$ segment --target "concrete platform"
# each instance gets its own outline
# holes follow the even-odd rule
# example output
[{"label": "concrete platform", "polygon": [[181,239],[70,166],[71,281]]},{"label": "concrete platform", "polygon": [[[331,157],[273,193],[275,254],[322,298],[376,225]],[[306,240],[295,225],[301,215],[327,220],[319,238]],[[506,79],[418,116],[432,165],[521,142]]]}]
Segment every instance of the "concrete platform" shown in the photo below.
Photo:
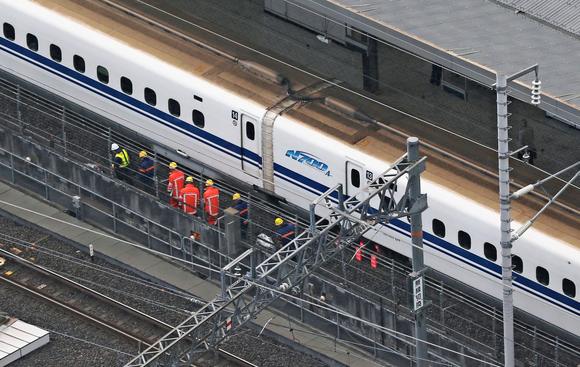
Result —
[{"label": "concrete platform", "polygon": [[[219,287],[215,284],[202,279],[140,246],[115,238],[109,234],[64,213],[42,200],[25,194],[0,181],[0,214],[16,217],[33,224],[47,231],[86,247],[92,244],[96,253],[114,259],[184,291],[189,292],[201,299],[206,300],[212,299],[219,293]],[[356,349],[345,346],[331,337],[320,336],[323,332],[300,323],[296,320],[288,320],[286,316],[273,311],[265,310],[255,320],[256,324],[262,326],[267,324],[267,330],[296,342],[301,345],[347,366],[360,367],[387,366],[386,362],[373,361],[371,356],[366,356]],[[22,207],[31,211],[23,210],[9,204]]]}]

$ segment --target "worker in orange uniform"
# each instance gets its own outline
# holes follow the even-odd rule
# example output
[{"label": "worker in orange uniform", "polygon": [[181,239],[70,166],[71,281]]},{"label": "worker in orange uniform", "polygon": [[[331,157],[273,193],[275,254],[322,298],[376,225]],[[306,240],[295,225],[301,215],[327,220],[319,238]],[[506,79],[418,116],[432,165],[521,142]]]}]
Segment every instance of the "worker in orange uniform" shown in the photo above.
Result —
[{"label": "worker in orange uniform", "polygon": [[219,212],[219,191],[214,185],[214,180],[208,179],[205,184],[205,190],[203,195],[204,199],[204,210],[206,215],[207,223],[211,225],[216,225]]},{"label": "worker in orange uniform", "polygon": [[180,204],[180,193],[184,186],[185,175],[181,170],[177,169],[177,163],[172,161],[169,165],[170,173],[169,172],[167,191],[170,196],[169,204],[175,208],[179,208]]},{"label": "worker in orange uniform", "polygon": [[194,185],[194,181],[193,177],[189,176],[185,179],[186,186],[181,190],[181,203],[183,211],[187,214],[193,215],[197,215],[197,208],[199,204],[200,196],[200,192],[198,188]]}]

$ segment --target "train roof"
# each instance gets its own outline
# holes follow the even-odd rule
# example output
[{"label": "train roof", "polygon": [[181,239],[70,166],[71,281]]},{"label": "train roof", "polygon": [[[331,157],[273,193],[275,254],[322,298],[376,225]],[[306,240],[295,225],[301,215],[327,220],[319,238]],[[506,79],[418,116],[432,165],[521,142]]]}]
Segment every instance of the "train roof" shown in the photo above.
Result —
[{"label": "train roof", "polygon": [[[241,65],[152,26],[136,18],[112,9],[108,6],[89,1],[73,0],[34,0],[34,2],[110,36],[125,44],[154,56],[163,61],[265,107],[273,106],[287,95],[285,86],[275,84],[247,71]],[[405,138],[377,125],[355,119],[315,102],[299,104],[296,108],[285,112],[285,116],[343,142],[369,155],[391,163],[405,151]],[[497,180],[468,167],[460,162],[447,158],[432,150],[424,149],[429,158],[428,169],[423,177],[498,212]],[[535,228],[580,248],[580,218],[575,214],[555,207],[550,209],[534,224]],[[512,216],[519,222],[526,222],[542,205],[535,197],[513,202]],[[319,81],[315,78],[295,72],[292,76],[292,89],[298,90]],[[321,93],[341,96],[341,91],[327,89]],[[237,55],[251,59],[250,54]]]}]

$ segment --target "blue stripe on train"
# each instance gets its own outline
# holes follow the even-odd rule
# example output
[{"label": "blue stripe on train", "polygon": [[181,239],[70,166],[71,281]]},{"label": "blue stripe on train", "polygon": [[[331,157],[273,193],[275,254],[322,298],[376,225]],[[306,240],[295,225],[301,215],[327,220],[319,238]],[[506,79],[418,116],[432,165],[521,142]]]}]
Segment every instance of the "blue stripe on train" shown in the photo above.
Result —
[{"label": "blue stripe on train", "polygon": [[[262,163],[262,157],[255,153],[187,123],[173,116],[90,78],[10,41],[0,37],[0,48],[13,55],[25,61],[30,62],[53,74],[61,77],[79,86],[92,91],[109,100],[118,103],[143,116],[151,118],[167,127],[177,131],[208,145],[224,153],[260,168]],[[501,270],[500,266],[465,250],[424,231],[425,243],[429,246],[497,278],[500,278]],[[551,303],[561,307],[555,300],[573,308],[572,313],[579,315],[580,303],[527,278],[516,274],[514,282],[517,287],[529,291]],[[275,176],[318,196],[330,188],[322,184],[287,168],[275,162],[274,166]],[[410,238],[409,224],[400,220],[394,220],[386,226]]]}]

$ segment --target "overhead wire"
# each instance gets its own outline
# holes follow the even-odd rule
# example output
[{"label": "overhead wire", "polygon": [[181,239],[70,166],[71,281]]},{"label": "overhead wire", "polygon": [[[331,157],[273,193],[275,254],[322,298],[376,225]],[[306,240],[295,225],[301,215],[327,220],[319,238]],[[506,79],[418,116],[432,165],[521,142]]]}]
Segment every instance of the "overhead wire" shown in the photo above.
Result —
[{"label": "overhead wire", "polygon": [[[12,240],[4,241],[9,243],[33,250],[47,256],[51,256],[59,259],[103,274],[102,276],[107,277],[107,276],[117,278],[124,281],[136,284],[189,301],[203,302],[199,299],[197,299],[190,294],[175,288],[158,284],[141,279],[136,276],[118,271],[113,269],[98,265],[88,261],[71,256],[67,254],[50,249],[48,247],[27,242],[24,243]],[[138,297],[137,295],[106,287],[105,285],[96,283],[88,279],[77,276],[53,269],[51,270],[62,275],[66,274],[68,277],[80,279],[86,282],[95,284],[101,287],[109,289],[129,296]],[[4,233],[2,236],[6,236]]]},{"label": "overhead wire", "polygon": [[[183,259],[141,246],[114,236],[108,235],[98,231],[58,219],[14,204],[0,200],[0,204],[4,204],[10,206],[42,216],[59,222],[113,239],[142,249],[170,259],[188,264],[217,274],[221,274],[221,271],[210,266],[206,266],[199,264],[194,264]],[[300,302],[304,302],[313,306],[327,310],[355,320],[373,327],[377,327],[387,333],[393,332],[397,335],[415,340],[416,338],[397,331],[379,325],[355,316],[347,312],[324,306],[317,303],[306,300],[281,291],[264,284],[246,279],[244,280],[254,285],[268,290],[287,298],[291,298]],[[436,347],[446,349],[434,343],[430,343]],[[237,279],[237,277],[228,273],[226,275]],[[453,353],[462,354],[450,349],[448,351]],[[523,346],[523,348],[528,349],[527,347]],[[516,345],[520,345],[517,341]],[[471,357],[466,355],[467,358]]]},{"label": "overhead wire", "polygon": [[[220,270],[210,267],[199,264],[193,264],[185,260],[175,257],[159,252],[157,252],[158,255],[172,259],[184,262],[189,265],[195,266],[195,267],[213,272],[219,275]],[[118,241],[124,242],[132,246],[141,248],[141,249],[155,253],[156,251],[147,248],[142,246],[113,236],[109,236]],[[71,223],[65,222],[64,221],[61,223],[66,223],[70,225],[75,226],[84,230],[92,231],[82,226],[75,225]],[[23,207],[15,206],[22,210],[27,210],[32,212],[35,214],[39,215],[42,213],[35,212]],[[495,318],[496,320],[501,322],[501,320],[496,314],[488,316]],[[14,206],[16,205],[6,202],[0,200],[0,204],[1,203]],[[453,312],[449,312],[465,320],[467,320]],[[59,219],[47,216],[45,217],[60,221]],[[93,232],[101,235],[103,233],[96,231]],[[285,292],[279,292],[282,294],[286,294]],[[80,261],[82,262],[89,263],[86,261]],[[190,297],[183,297],[186,298],[192,298]],[[230,273],[228,276],[232,276]],[[92,264],[87,264],[90,266]],[[524,348],[528,348],[524,346]]]},{"label": "overhead wire", "polygon": [[[198,264],[194,264],[178,257],[168,255],[156,250],[150,249],[141,245],[130,242],[111,235],[105,234],[97,230],[92,229],[53,217],[49,215],[42,213],[2,200],[0,200],[0,204],[4,204],[42,217],[46,218],[77,228],[125,243],[134,247],[140,248],[153,253],[188,265],[199,266]],[[405,241],[404,244],[420,249],[425,252],[429,252],[429,254],[447,262],[451,260],[442,256],[429,247],[421,247]],[[475,270],[468,268],[462,264],[457,265],[465,270],[477,275],[480,276]],[[489,280],[499,285],[501,284],[501,280],[496,278],[489,279]],[[546,303],[546,305],[551,305],[547,300],[540,299],[541,302]],[[394,236],[383,233],[389,237],[394,239]],[[512,290],[517,290],[514,286]],[[213,272],[218,270],[212,269]]]},{"label": "overhead wire", "polygon": [[[191,263],[183,259],[141,246],[114,236],[110,235],[75,224],[58,219],[42,213],[37,212],[2,200],[0,200],[0,204],[11,206],[30,213],[54,220],[58,222],[94,233],[128,244],[170,259],[185,263],[216,273],[221,273],[221,271],[213,268]],[[345,312],[327,307],[323,307],[315,303],[299,298],[257,282],[246,280],[247,282],[257,286],[279,294],[285,296],[305,302],[317,307],[322,308],[334,312],[376,328],[376,327],[389,333],[393,332],[397,335],[402,335],[408,338],[417,339],[413,337],[405,334],[379,325],[365,320]],[[460,354],[459,352],[446,348],[438,346],[434,343],[426,342],[426,343],[449,351],[450,352]],[[228,273],[228,276],[232,277],[234,276]],[[471,358],[471,357],[466,355],[466,357]]]},{"label": "overhead wire", "polygon": [[[478,142],[477,141],[462,135],[407,112],[396,108],[378,100],[368,96],[351,88],[346,87],[338,83],[297,66],[252,47],[244,44],[231,38],[177,15],[146,2],[142,0],[132,0],[192,26],[224,40],[276,62],[336,87],[352,94],[416,120],[437,129],[473,144],[477,145],[492,152],[497,153],[497,149]],[[550,175],[550,173],[535,166],[531,166],[535,169],[544,174]],[[345,25],[328,18],[331,22],[335,22],[341,26]],[[387,124],[377,121],[387,128],[389,127]],[[413,55],[407,51],[400,49],[400,50]],[[393,45],[381,41],[389,46]],[[575,188],[580,189],[579,187],[573,185]],[[312,10],[307,10],[312,13]]]}]

